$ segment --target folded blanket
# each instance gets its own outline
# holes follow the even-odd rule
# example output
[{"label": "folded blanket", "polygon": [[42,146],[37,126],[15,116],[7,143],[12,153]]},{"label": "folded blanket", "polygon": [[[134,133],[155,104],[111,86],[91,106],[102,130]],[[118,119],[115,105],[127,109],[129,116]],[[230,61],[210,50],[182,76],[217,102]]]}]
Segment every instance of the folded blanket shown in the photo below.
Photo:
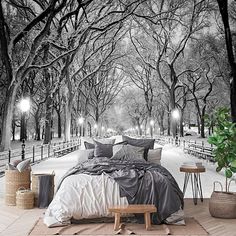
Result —
[{"label": "folded blanket", "polygon": [[42,175],[40,176],[39,177],[39,188],[38,203],[38,207],[40,208],[44,208],[48,207],[48,206],[52,200],[53,196],[54,189],[53,180],[54,176],[52,175]]}]

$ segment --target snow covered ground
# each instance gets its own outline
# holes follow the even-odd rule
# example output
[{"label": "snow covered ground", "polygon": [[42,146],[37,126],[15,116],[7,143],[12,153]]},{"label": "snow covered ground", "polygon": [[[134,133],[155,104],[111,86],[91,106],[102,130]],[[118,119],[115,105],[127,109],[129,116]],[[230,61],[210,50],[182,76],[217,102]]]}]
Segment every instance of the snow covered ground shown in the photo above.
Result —
[{"label": "snow covered ground", "polygon": [[[222,183],[224,188],[225,180],[223,173],[220,174],[215,171],[216,167],[213,163],[205,161],[205,160],[197,158],[188,154],[184,153],[182,148],[173,146],[173,145],[168,144],[164,146],[162,156],[162,166],[166,167],[175,178],[181,189],[183,189],[184,175],[184,173],[179,171],[180,166],[184,162],[189,162],[193,161],[202,162],[206,169],[206,173],[200,173],[203,192],[203,196],[204,198],[208,198],[210,197],[213,190],[213,185],[214,181],[218,181]],[[192,197],[192,191],[190,182],[189,181],[188,186],[186,192],[185,197],[188,198]],[[236,182],[232,181],[230,189],[232,191],[236,191]],[[219,185],[216,185],[218,190],[220,189]]]},{"label": "snow covered ground", "polygon": [[[197,158],[190,155],[184,153],[181,147],[177,147],[170,145],[172,144],[168,144],[163,147],[162,158],[162,166],[166,167],[175,178],[181,189],[183,188],[184,173],[180,172],[179,169],[182,163],[188,161],[200,161]],[[57,158],[51,158],[40,163],[32,166],[32,173],[50,173],[55,172],[55,184],[57,184],[59,180],[69,168],[73,167],[77,162],[78,150],[63,157]],[[201,178],[204,198],[209,198],[212,192],[213,188],[213,181],[219,181],[225,184],[225,179],[222,174],[216,173],[214,164],[201,160],[206,168],[206,172],[201,174]],[[4,197],[5,187],[5,179],[3,176],[0,180],[0,197]],[[192,197],[192,191],[190,181],[186,191],[185,197]],[[236,191],[236,186],[235,182],[232,182],[231,187],[231,191]]]}]

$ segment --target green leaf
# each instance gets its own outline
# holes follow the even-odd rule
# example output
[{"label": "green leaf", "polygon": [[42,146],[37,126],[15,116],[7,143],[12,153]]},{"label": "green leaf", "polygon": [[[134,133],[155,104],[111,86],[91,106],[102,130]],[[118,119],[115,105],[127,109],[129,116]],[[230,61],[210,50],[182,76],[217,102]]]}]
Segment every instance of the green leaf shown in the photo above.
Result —
[{"label": "green leaf", "polygon": [[236,160],[235,160],[231,162],[231,167],[232,167],[236,168]]},{"label": "green leaf", "polygon": [[230,167],[230,170],[234,173],[236,173],[236,168],[234,167]]},{"label": "green leaf", "polygon": [[218,166],[216,169],[217,172],[220,172],[222,169],[222,167]]},{"label": "green leaf", "polygon": [[232,171],[230,169],[226,169],[225,171],[225,175],[227,178],[231,178],[232,176]]}]

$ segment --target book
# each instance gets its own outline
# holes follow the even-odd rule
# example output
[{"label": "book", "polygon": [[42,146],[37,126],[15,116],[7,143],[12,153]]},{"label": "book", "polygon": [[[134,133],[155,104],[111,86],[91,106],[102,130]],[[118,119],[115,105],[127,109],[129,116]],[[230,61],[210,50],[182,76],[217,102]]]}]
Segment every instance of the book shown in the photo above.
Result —
[{"label": "book", "polygon": [[184,162],[182,165],[182,167],[203,167],[202,162]]}]

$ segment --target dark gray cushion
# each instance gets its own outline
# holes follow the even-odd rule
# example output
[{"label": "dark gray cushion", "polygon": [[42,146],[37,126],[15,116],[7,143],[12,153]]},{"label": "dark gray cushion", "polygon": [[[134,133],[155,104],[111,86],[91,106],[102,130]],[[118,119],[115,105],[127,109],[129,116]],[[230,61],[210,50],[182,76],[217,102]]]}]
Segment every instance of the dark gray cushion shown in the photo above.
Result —
[{"label": "dark gray cushion", "polygon": [[155,139],[137,139],[131,138],[127,136],[122,136],[123,141],[127,141],[127,143],[133,146],[144,147],[144,159],[147,160],[148,155],[148,151],[149,149],[153,149],[154,147],[154,145]]},{"label": "dark gray cushion", "polygon": [[95,146],[94,153],[94,157],[106,157],[111,158],[113,154],[113,144],[105,144],[98,142],[94,140]]},{"label": "dark gray cushion", "polygon": [[95,148],[95,144],[87,142],[88,141],[84,141],[85,150],[86,149],[94,149]]}]

